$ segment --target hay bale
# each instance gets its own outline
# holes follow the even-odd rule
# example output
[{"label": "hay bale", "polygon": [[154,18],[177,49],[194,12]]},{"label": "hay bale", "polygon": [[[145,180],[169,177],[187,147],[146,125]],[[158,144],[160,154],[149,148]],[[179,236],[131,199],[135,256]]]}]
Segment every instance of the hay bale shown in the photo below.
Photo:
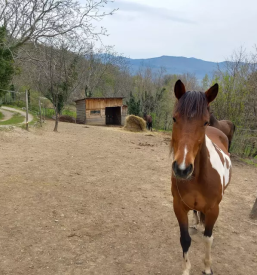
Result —
[{"label": "hay bale", "polygon": [[136,132],[146,131],[146,123],[144,119],[140,117],[134,115],[130,115],[126,117],[124,129],[127,130],[131,131]]}]

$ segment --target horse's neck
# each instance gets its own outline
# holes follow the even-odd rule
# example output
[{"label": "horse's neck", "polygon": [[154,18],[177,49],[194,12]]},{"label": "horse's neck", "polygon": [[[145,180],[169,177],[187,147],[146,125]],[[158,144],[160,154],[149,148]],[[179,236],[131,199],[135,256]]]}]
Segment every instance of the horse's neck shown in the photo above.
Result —
[{"label": "horse's neck", "polygon": [[195,177],[199,177],[201,171],[207,169],[208,157],[208,151],[206,145],[206,137],[205,137],[200,149],[197,154],[196,158],[195,159],[194,165]]},{"label": "horse's neck", "polygon": [[214,125],[218,123],[218,120],[214,117],[215,116],[211,114],[210,117],[210,125]]}]

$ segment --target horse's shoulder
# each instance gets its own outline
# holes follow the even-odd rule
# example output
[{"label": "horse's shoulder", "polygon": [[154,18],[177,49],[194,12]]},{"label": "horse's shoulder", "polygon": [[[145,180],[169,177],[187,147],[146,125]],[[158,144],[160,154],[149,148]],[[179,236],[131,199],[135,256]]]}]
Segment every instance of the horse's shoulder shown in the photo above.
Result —
[{"label": "horse's shoulder", "polygon": [[207,127],[206,132],[206,134],[210,140],[216,144],[220,149],[226,153],[228,153],[228,147],[229,143],[228,138],[222,131],[216,128],[212,127]]}]

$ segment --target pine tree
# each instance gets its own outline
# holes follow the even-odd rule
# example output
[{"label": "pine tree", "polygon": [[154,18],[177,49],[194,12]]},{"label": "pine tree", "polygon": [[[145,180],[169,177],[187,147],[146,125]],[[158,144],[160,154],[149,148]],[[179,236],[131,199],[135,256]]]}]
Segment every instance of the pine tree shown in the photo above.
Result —
[{"label": "pine tree", "polygon": [[130,98],[128,102],[127,101],[128,109],[129,114],[132,114],[138,116],[140,115],[140,101],[135,99],[134,95],[133,95],[131,91],[130,96]]}]

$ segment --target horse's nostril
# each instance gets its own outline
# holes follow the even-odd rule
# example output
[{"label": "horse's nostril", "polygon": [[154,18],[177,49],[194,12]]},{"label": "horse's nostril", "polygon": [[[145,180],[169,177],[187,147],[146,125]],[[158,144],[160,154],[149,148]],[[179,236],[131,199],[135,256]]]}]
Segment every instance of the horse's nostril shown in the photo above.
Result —
[{"label": "horse's nostril", "polygon": [[172,168],[175,173],[176,173],[178,169],[178,165],[176,161],[174,161],[172,165]]},{"label": "horse's nostril", "polygon": [[188,174],[190,174],[191,173],[193,169],[193,165],[191,164],[187,167],[186,171],[187,169]]}]

